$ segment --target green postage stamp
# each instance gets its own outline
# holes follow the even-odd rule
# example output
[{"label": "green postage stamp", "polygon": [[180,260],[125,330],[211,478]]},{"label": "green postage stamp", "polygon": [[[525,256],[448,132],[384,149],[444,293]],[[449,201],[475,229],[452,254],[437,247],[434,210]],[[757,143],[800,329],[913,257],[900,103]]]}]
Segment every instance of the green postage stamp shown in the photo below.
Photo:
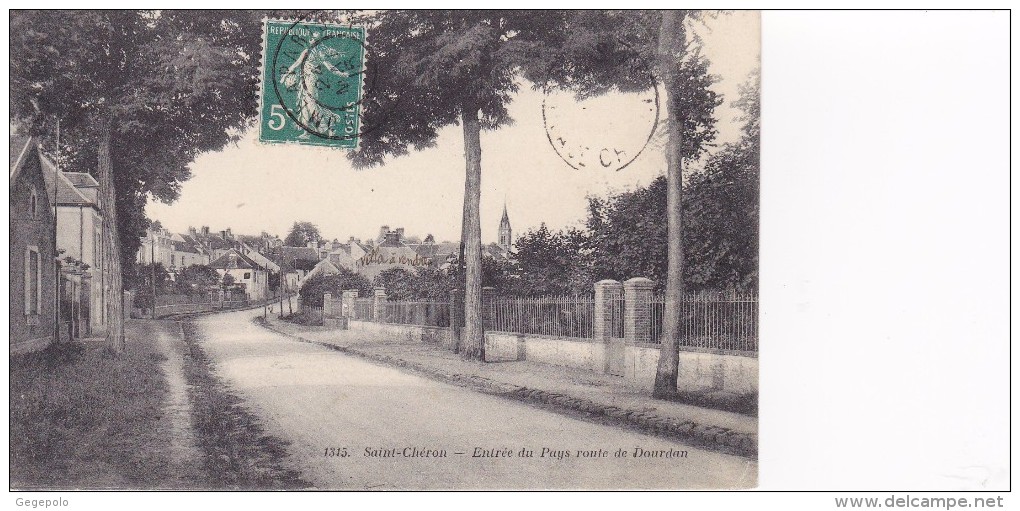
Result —
[{"label": "green postage stamp", "polygon": [[266,143],[293,143],[349,149],[357,149],[360,129],[365,59],[365,29],[361,27],[302,21],[267,20],[264,24],[261,87],[259,114],[259,141]]}]

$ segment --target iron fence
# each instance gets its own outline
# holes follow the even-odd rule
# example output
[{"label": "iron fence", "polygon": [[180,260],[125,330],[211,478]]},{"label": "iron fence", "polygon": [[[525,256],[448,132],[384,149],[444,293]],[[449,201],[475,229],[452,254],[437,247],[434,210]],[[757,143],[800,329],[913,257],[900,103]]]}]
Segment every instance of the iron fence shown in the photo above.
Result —
[{"label": "iron fence", "polygon": [[494,331],[589,339],[594,337],[594,314],[595,302],[593,296],[563,296],[558,297],[520,298],[501,297],[493,299],[489,312],[484,319],[486,329]]},{"label": "iron fence", "polygon": [[385,312],[383,318],[379,318],[379,322],[399,324],[445,327],[450,326],[450,302],[419,300],[410,300],[408,301],[391,301],[385,302]]},{"label": "iron fence", "polygon": [[[699,293],[685,295],[678,306],[679,318],[679,341],[681,347],[703,348],[756,353],[758,349],[758,299],[756,295],[732,293]],[[663,333],[663,322],[667,304],[664,296],[654,296],[651,301],[650,339],[654,343],[660,343]]]},{"label": "iron fence", "polygon": [[355,320],[366,321],[373,321],[374,312],[373,299],[371,298],[357,298],[354,302],[354,307],[353,314]]}]

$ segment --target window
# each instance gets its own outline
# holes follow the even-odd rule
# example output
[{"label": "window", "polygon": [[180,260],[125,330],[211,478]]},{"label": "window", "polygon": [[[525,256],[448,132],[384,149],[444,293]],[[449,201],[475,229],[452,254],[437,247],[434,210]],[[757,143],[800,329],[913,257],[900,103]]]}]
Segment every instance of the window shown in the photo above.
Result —
[{"label": "window", "polygon": [[38,196],[33,186],[30,192],[30,207],[29,209],[31,219],[36,219],[38,214]]},{"label": "window", "polygon": [[247,280],[251,278],[251,273],[249,272],[245,272],[243,277],[246,281]]},{"label": "window", "polygon": [[34,246],[30,246],[26,248],[25,266],[25,315],[39,315],[41,308],[41,264],[38,247]]}]

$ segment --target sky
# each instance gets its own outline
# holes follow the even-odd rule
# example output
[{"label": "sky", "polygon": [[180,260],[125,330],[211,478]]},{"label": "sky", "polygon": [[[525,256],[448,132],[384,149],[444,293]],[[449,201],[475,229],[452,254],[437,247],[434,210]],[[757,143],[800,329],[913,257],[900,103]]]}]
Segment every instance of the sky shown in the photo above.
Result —
[{"label": "sky", "polygon": [[[180,198],[171,204],[149,201],[146,214],[174,232],[185,232],[189,226],[209,226],[214,233],[230,227],[235,234],[257,234],[263,231],[284,237],[295,220],[316,223],[324,237],[345,240],[350,236],[366,239],[376,236],[380,226],[404,227],[408,235],[423,237],[432,233],[438,241],[459,239],[465,170],[463,138],[460,126],[449,126],[441,130],[435,147],[388,160],[382,166],[355,171],[341,150],[299,145],[263,145],[257,141],[257,129],[248,130],[240,141],[219,151],[199,155],[191,165],[192,178],[182,185]],[[495,241],[504,204],[516,237],[544,223],[555,229],[583,224],[588,195],[601,196],[645,185],[664,172],[665,161],[660,142],[643,145],[654,122],[654,94],[613,94],[579,104],[566,96],[548,96],[524,86],[508,106],[514,124],[481,134],[482,154],[481,226],[483,242]],[[703,38],[711,72],[720,78],[713,88],[725,101],[717,110],[718,144],[739,139],[738,111],[729,105],[737,98],[738,87],[759,64],[760,24],[757,12],[736,12],[708,20],[695,28]],[[622,170],[600,168],[596,154],[604,156],[613,152],[589,150],[584,157],[567,150],[572,146],[622,151],[632,162]],[[550,138],[563,140],[562,158],[550,143]],[[548,122],[543,123],[544,100]]]}]

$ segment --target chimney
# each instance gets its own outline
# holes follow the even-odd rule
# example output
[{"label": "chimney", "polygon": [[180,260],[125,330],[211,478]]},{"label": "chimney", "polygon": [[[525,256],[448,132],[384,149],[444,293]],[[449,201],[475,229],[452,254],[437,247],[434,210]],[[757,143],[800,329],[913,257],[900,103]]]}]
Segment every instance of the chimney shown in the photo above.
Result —
[{"label": "chimney", "polygon": [[191,226],[189,226],[188,229],[188,233],[193,236],[197,235],[197,230],[195,227]]},{"label": "chimney", "polygon": [[398,240],[402,240],[404,239],[405,229],[402,227],[398,227],[397,229],[396,227],[397,238]]},{"label": "chimney", "polygon": [[398,242],[400,241],[399,232],[398,232],[391,231],[386,233],[385,238],[385,242],[389,243],[390,242]]},{"label": "chimney", "polygon": [[220,233],[222,239],[226,240],[228,237],[228,231],[224,230],[221,230]]},{"label": "chimney", "polygon": [[348,240],[348,244],[349,243],[355,242],[355,238],[354,236],[350,236]]},{"label": "chimney", "polygon": [[386,239],[386,235],[389,231],[389,227],[388,225],[384,225],[380,227],[379,236],[378,240],[382,241]]},{"label": "chimney", "polygon": [[228,238],[233,238],[231,228],[227,228],[226,230],[226,234]]}]

